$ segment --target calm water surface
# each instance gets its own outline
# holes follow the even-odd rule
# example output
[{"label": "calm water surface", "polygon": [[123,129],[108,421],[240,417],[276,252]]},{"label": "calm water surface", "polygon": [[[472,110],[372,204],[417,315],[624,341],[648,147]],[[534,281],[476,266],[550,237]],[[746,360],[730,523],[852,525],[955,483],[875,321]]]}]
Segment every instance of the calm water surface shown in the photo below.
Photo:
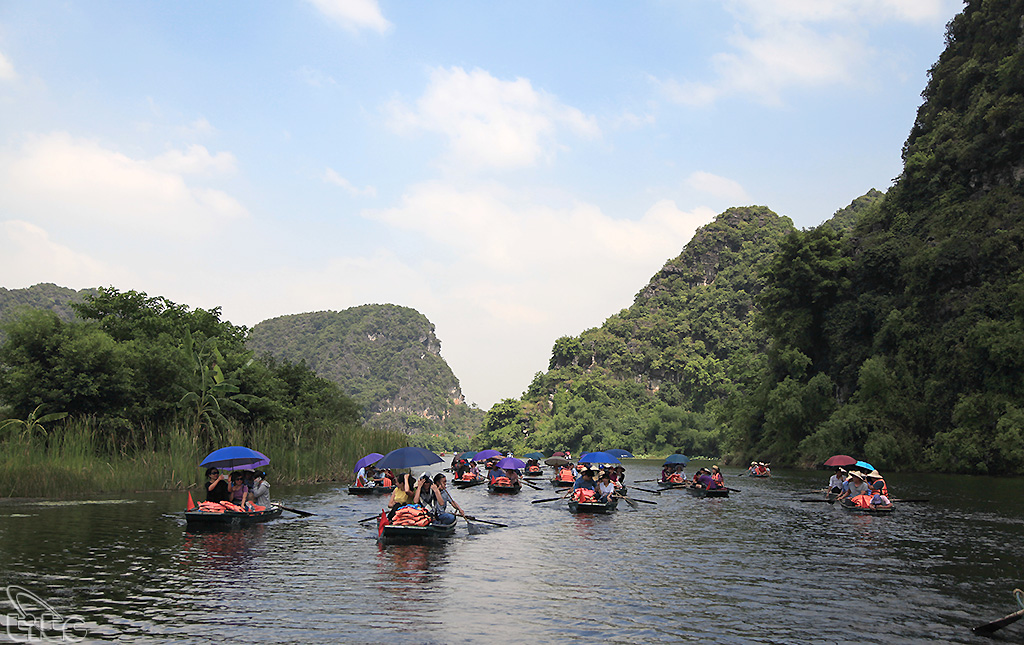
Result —
[{"label": "calm water surface", "polygon": [[[656,496],[635,490],[634,497],[655,502],[607,516],[572,516],[563,503],[529,503],[555,494],[546,481],[541,492],[525,488],[519,496],[489,495],[482,486],[452,493],[469,514],[511,525],[470,532],[461,524],[454,538],[438,546],[377,546],[374,530],[356,522],[380,510],[381,499],[349,497],[342,486],[274,487],[275,500],[317,514],[313,518],[286,517],[258,527],[224,533],[188,534],[182,517],[185,494],[153,493],[72,502],[0,501],[0,586],[19,585],[48,602],[59,614],[82,616],[89,641],[317,643],[355,642],[467,643],[498,639],[509,642],[560,642],[871,643],[975,643],[1024,641],[1024,620],[988,637],[976,637],[969,628],[1015,611],[1011,590],[1024,584],[1024,480],[925,475],[891,476],[888,485],[897,498],[929,498],[931,503],[903,504],[889,517],[856,516],[824,503],[800,503],[828,480],[825,472],[776,471],[771,479],[750,479],[726,468],[726,481],[741,490],[728,499],[696,499],[679,490]],[[660,472],[656,462],[626,461],[628,481],[651,479]],[[3,615],[14,613],[2,590]]]}]

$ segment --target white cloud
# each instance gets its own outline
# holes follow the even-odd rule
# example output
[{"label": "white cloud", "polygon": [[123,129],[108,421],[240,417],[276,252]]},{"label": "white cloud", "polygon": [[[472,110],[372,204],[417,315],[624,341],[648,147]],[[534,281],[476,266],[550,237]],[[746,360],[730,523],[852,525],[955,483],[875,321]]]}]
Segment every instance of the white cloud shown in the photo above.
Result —
[{"label": "white cloud", "polygon": [[350,194],[357,196],[367,196],[371,197],[376,196],[376,189],[372,186],[367,186],[361,189],[356,187],[348,180],[340,175],[334,170],[328,167],[325,171],[323,177],[324,181],[342,188]]},{"label": "white cloud", "polygon": [[333,77],[326,73],[316,69],[305,66],[295,71],[296,76],[304,83],[310,86],[319,88],[323,87],[336,86],[337,83]]},{"label": "white cloud", "polygon": [[868,26],[893,21],[920,23],[943,21],[956,10],[954,0],[781,0],[770,2],[759,0],[732,0],[726,4],[738,21],[734,33],[726,39],[732,49],[715,54],[710,60],[714,79],[707,82],[652,79],[667,98],[674,102],[691,105],[707,105],[725,96],[738,95],[750,96],[765,104],[780,103],[782,92],[792,87],[810,87],[861,82],[869,75],[872,63],[879,55],[868,42]]},{"label": "white cloud", "polygon": [[229,222],[247,216],[247,210],[234,198],[220,190],[189,184],[182,173],[231,170],[235,158],[226,152],[211,156],[202,146],[193,146],[186,150],[169,152],[151,161],[133,158],[93,141],[75,138],[65,132],[28,137],[20,147],[0,150],[0,208],[32,219],[94,227],[115,227],[119,230],[191,236],[214,230]]},{"label": "white cloud", "polygon": [[377,0],[309,0],[319,11],[344,28],[352,32],[368,29],[380,33],[384,33],[390,29],[392,25],[383,15]]},{"label": "white cloud", "polygon": [[212,156],[203,145],[190,145],[186,150],[170,150],[152,161],[153,168],[171,173],[192,174],[201,174],[210,172],[229,173],[235,171],[236,161],[234,155],[228,152],[220,152]]},{"label": "white cloud", "polygon": [[0,51],[0,80],[5,81],[12,81],[17,79],[18,75],[11,61]]},{"label": "white cloud", "polygon": [[726,201],[733,205],[741,205],[750,203],[750,197],[744,188],[737,181],[702,171],[693,172],[686,180],[685,184],[688,188]]},{"label": "white cloud", "polygon": [[33,224],[18,220],[0,222],[0,246],[5,250],[0,255],[0,275],[4,275],[4,286],[10,288],[26,287],[42,282],[51,282],[59,285],[78,289],[108,284],[114,269],[100,261],[52,241],[45,230]]},{"label": "white cloud", "polygon": [[391,106],[391,123],[398,131],[417,130],[439,133],[447,138],[451,160],[469,167],[513,168],[528,166],[553,156],[557,147],[558,128],[565,128],[580,136],[591,137],[600,134],[595,118],[560,103],[550,95],[534,89],[529,80],[521,78],[511,81],[503,81],[480,69],[468,72],[458,67],[433,69],[428,88],[411,109],[397,102]]}]

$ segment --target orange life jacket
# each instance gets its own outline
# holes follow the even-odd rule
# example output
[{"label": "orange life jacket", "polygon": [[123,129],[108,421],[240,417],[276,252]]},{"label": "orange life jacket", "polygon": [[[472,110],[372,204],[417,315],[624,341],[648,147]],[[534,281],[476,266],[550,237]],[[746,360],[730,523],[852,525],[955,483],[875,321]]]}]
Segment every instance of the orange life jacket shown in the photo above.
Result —
[{"label": "orange life jacket", "polygon": [[874,495],[862,494],[850,498],[853,503],[857,506],[863,508],[871,508],[871,500]]},{"label": "orange life jacket", "polygon": [[682,475],[679,473],[674,473],[670,475],[667,481],[671,483],[682,483],[683,481]]},{"label": "orange life jacket", "polygon": [[572,471],[566,468],[562,468],[564,469],[560,469],[557,478],[558,480],[564,482],[570,482],[574,481]]},{"label": "orange life jacket", "polygon": [[[871,484],[872,490],[874,492],[879,492],[883,495],[887,497],[889,496],[887,490],[887,486],[884,479],[879,479]],[[880,481],[882,485],[880,490],[874,486]]]},{"label": "orange life jacket", "polygon": [[574,501],[581,502],[593,502],[596,496],[594,491],[586,488],[580,488],[575,490],[574,489],[572,496]]},{"label": "orange life jacket", "polygon": [[497,486],[501,486],[506,487],[512,486],[511,480],[507,477],[499,477],[494,479],[492,483]]},{"label": "orange life jacket", "polygon": [[477,475],[469,471],[468,471],[464,473],[463,474],[461,478],[461,479],[465,481],[472,481],[476,479]]}]

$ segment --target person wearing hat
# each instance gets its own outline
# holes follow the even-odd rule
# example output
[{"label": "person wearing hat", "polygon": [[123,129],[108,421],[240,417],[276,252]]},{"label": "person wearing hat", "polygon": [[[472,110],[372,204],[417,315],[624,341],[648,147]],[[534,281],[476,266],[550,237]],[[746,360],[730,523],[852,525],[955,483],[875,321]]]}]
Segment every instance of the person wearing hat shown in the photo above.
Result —
[{"label": "person wearing hat", "polygon": [[596,487],[596,491],[600,501],[608,503],[615,492],[615,486],[611,479],[610,473],[606,471],[601,474],[601,475]]},{"label": "person wearing hat", "polygon": [[873,470],[864,477],[870,486],[873,492],[877,492],[884,496],[888,496],[887,486],[885,481],[877,470]]},{"label": "person wearing hat", "polygon": [[434,499],[433,492],[433,483],[431,477],[428,472],[423,472],[420,477],[417,483],[413,502],[421,505],[426,508],[432,507]]},{"label": "person wearing hat", "polygon": [[711,468],[711,476],[713,480],[717,483],[719,487],[724,488],[724,480],[718,465],[713,465]]},{"label": "person wearing hat", "polygon": [[596,485],[594,479],[594,473],[592,470],[586,469],[580,475],[575,482],[572,489],[574,491],[581,488],[596,491]]},{"label": "person wearing hat", "polygon": [[701,468],[698,473],[695,479],[695,484],[699,487],[709,490],[714,490],[722,488],[713,478],[710,471],[706,468]]},{"label": "person wearing hat", "polygon": [[855,471],[850,471],[850,479],[843,483],[842,492],[837,496],[836,501],[847,498],[858,497],[856,496],[867,494],[871,492],[871,487],[864,481],[862,473]]}]

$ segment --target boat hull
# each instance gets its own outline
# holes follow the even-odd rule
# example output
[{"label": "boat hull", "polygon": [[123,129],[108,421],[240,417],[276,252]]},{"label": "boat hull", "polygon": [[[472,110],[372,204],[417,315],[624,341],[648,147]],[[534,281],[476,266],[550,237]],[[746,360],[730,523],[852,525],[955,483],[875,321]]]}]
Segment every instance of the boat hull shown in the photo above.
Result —
[{"label": "boat hull", "polygon": [[394,486],[387,487],[383,486],[365,487],[359,486],[349,486],[347,490],[349,495],[359,495],[363,496],[378,495],[389,495],[394,490]]},{"label": "boat hull", "polygon": [[509,486],[505,486],[492,484],[488,484],[488,490],[490,493],[513,494],[520,492],[522,485],[518,483]]},{"label": "boat hull", "polygon": [[689,482],[671,482],[659,481],[658,484],[659,489],[665,490],[672,489],[688,489],[692,488],[692,484]]},{"label": "boat hull", "polygon": [[457,520],[453,520],[451,524],[430,524],[426,526],[388,525],[384,526],[378,540],[381,544],[427,544],[439,542],[453,535],[455,531]]},{"label": "boat hull", "polygon": [[551,482],[554,488],[558,489],[559,488],[568,488],[573,486],[574,482],[570,481],[566,481],[556,480],[552,479]]},{"label": "boat hull", "polygon": [[877,515],[886,515],[891,514],[894,510],[894,505],[882,506],[878,506],[867,508],[856,505],[848,499],[843,499],[838,502],[841,507],[848,512],[856,514]]},{"label": "boat hull", "polygon": [[723,488],[710,490],[696,486],[688,489],[688,492],[693,496],[701,498],[714,498],[729,497],[729,488]]},{"label": "boat hull", "polygon": [[486,479],[482,478],[478,478],[475,480],[453,480],[453,486],[458,489],[463,489],[475,486],[480,485],[486,482]]},{"label": "boat hull", "polygon": [[570,512],[576,514],[608,514],[615,511],[618,503],[618,499],[614,498],[608,502],[578,502],[570,500],[568,504]]},{"label": "boat hull", "polygon": [[263,511],[249,513],[228,511],[221,513],[206,512],[197,510],[185,511],[187,530],[228,530],[247,527],[272,520],[281,516],[283,509],[275,504]]}]

